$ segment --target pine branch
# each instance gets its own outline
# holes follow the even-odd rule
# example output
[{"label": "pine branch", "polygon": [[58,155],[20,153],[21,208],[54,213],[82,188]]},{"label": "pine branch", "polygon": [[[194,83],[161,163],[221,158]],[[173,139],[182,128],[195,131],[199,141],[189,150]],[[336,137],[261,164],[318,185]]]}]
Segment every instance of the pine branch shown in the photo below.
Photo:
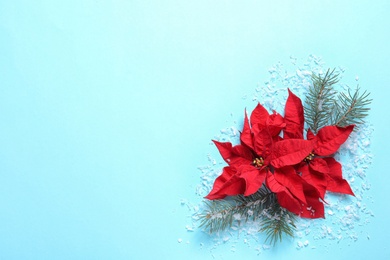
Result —
[{"label": "pine branch", "polygon": [[200,227],[203,227],[211,233],[221,231],[232,226],[234,220],[239,221],[244,220],[245,222],[251,219],[255,220],[261,213],[264,208],[270,205],[270,200],[273,193],[264,187],[251,196],[243,196],[241,195],[230,197],[230,200],[223,200],[205,201],[206,205],[206,211],[200,216],[201,222]]},{"label": "pine branch", "polygon": [[364,118],[368,115],[367,112],[371,109],[367,107],[371,102],[373,100],[368,98],[369,94],[365,90],[360,96],[359,91],[359,85],[352,96],[351,92],[348,88],[348,95],[344,93],[340,93],[338,96],[338,101],[334,103],[334,112],[332,120],[332,125],[335,125],[343,127],[352,124],[359,124],[364,123]]},{"label": "pine branch", "polygon": [[307,123],[312,131],[316,133],[318,129],[328,124],[331,119],[331,113],[328,112],[333,108],[334,102],[333,103],[335,92],[332,85],[336,84],[339,80],[339,74],[335,72],[334,68],[331,72],[329,68],[326,73],[323,77],[319,74],[317,75],[313,74],[312,79],[313,85],[309,89],[309,91],[306,97],[305,108],[305,118]]},{"label": "pine branch", "polygon": [[206,210],[200,217],[201,222],[200,226],[211,233],[224,230],[232,226],[235,220],[239,223],[242,221],[246,222],[250,219],[255,220],[260,219],[262,228],[258,231],[266,232],[268,241],[269,238],[271,243],[281,240],[283,233],[293,237],[295,227],[294,223],[295,219],[294,215],[281,207],[278,203],[275,194],[273,193],[263,186],[258,192],[250,196],[235,196],[230,198],[230,200],[226,200],[206,201]]},{"label": "pine branch", "polygon": [[262,223],[262,227],[259,232],[265,232],[267,236],[266,241],[268,241],[272,244],[276,244],[278,240],[281,242],[283,233],[289,236],[293,237],[296,227],[294,223],[296,219],[296,217],[294,214],[283,208],[277,203],[266,209],[263,211],[263,215],[264,215]]}]

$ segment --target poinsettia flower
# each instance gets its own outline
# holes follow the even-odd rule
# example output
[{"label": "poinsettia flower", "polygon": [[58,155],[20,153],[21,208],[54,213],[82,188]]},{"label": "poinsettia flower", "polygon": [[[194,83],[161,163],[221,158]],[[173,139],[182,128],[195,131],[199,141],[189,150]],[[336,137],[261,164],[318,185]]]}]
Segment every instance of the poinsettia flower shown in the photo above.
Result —
[{"label": "poinsettia flower", "polygon": [[[306,176],[306,180],[314,186],[316,187],[319,192],[322,199],[324,198],[325,192],[326,190],[344,194],[355,195],[347,181],[343,179],[341,164],[336,161],[331,155],[335,153],[339,148],[347,139],[352,131],[353,131],[354,125],[350,125],[346,127],[330,126],[323,127],[319,130],[317,135],[314,135],[309,129],[307,136],[308,139],[313,141],[314,148],[312,153],[301,164],[298,170],[302,172],[302,176]],[[308,177],[310,172],[310,178]]]},{"label": "poinsettia flower", "polygon": [[[275,182],[283,188],[281,194],[277,193],[282,189],[277,189],[271,190],[276,193],[279,202],[281,206],[303,217],[312,218],[317,218],[324,217],[324,204],[320,199],[324,200],[325,192],[328,191],[354,195],[347,181],[342,178],[341,166],[332,156],[346,140],[353,129],[353,125],[345,128],[334,126],[323,127],[315,136],[309,129],[307,139],[313,143],[313,150],[309,152],[303,161],[297,164],[296,170],[301,176],[299,187],[299,193],[292,191],[291,186],[297,178],[292,174],[285,174],[283,181],[277,180],[278,172],[275,170],[272,182],[275,188]],[[301,100],[289,90],[289,95],[286,104],[284,117],[286,124],[283,134],[285,140],[303,139],[304,119],[303,108]],[[300,189],[302,189],[306,201],[302,201],[302,194]],[[302,204],[295,203],[298,199]],[[297,194],[300,194],[300,200]]]},{"label": "poinsettia flower", "polygon": [[[216,179],[211,192],[205,197],[209,199],[221,199],[226,196],[242,194],[246,196],[251,195],[261,188],[269,171],[274,172],[274,169],[294,165],[302,161],[313,148],[311,141],[300,139],[283,140],[276,137],[284,126],[283,118],[278,114],[274,113],[269,115],[267,111],[259,104],[254,110],[251,115],[251,128],[245,112],[243,132],[241,134],[241,144],[234,146],[228,142],[223,142],[213,141],[217,147],[223,159],[227,162],[229,166],[225,167],[221,175]],[[294,189],[294,195],[301,198],[304,203],[305,198],[296,192],[300,189]]]},{"label": "poinsettia flower", "polygon": [[261,168],[263,161],[252,152],[247,146],[241,145],[232,146],[232,144],[228,142],[223,142],[213,141],[217,147],[223,159],[227,162],[229,166],[224,168],[222,173],[214,182],[213,188],[206,198],[212,200],[217,199],[221,199],[227,196],[242,194],[248,196],[256,192],[261,187],[266,175],[267,169]]},{"label": "poinsettia flower", "polygon": [[[297,166],[297,171],[302,174],[303,179],[309,184],[315,187],[321,199],[324,199],[325,193],[328,189],[330,191],[354,195],[347,181],[342,178],[341,166],[334,158],[329,156],[334,154],[347,139],[353,130],[354,125],[350,125],[346,127],[330,126],[326,126],[320,129],[315,136],[309,129],[307,133],[307,139],[313,142],[313,149],[301,163]],[[284,139],[295,138],[299,138],[303,139],[303,135],[304,119],[303,108],[301,100],[289,90],[289,96],[286,102],[285,111],[285,118],[286,126],[284,130]]]}]

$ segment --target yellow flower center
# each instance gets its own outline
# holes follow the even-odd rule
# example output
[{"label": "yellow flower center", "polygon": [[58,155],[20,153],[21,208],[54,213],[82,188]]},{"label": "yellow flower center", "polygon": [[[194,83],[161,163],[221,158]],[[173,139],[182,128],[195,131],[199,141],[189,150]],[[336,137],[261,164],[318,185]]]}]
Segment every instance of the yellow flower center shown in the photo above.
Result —
[{"label": "yellow flower center", "polygon": [[315,155],[312,151],[307,157],[306,155],[305,161],[311,161],[314,157]]},{"label": "yellow flower center", "polygon": [[252,163],[255,167],[262,167],[264,164],[264,159],[261,157],[257,158],[255,158]]}]

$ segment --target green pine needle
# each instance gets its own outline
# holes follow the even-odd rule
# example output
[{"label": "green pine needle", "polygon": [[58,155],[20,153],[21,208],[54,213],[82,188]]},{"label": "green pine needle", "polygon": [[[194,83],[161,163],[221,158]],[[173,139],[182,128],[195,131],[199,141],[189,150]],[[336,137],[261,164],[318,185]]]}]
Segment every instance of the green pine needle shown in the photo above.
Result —
[{"label": "green pine needle", "polygon": [[361,94],[359,94],[359,85],[352,95],[348,88],[348,94],[342,93],[338,94],[338,100],[334,102],[334,107],[332,121],[332,125],[335,125],[343,127],[352,124],[360,124],[364,123],[364,119],[368,114],[368,110],[369,112],[370,108],[366,107],[371,104],[372,100],[368,98],[370,93],[368,93],[365,91]]},{"label": "green pine needle", "polygon": [[294,233],[296,229],[294,222],[296,221],[296,217],[294,214],[283,208],[278,204],[276,204],[263,211],[263,215],[264,215],[262,223],[262,227],[259,232],[265,232],[267,236],[266,241],[269,241],[270,243],[275,245],[277,241],[282,241],[283,233],[291,237],[294,237]]},{"label": "green pine needle", "polygon": [[321,76],[320,74],[316,75],[313,72],[312,79],[313,85],[309,88],[309,92],[307,93],[305,105],[305,119],[307,123],[311,130],[315,133],[322,127],[328,124],[331,118],[331,111],[334,105],[334,97],[336,93],[332,87],[339,81],[339,74],[335,72],[335,69],[332,70],[328,69],[325,75]]},{"label": "green pine needle", "polygon": [[360,95],[359,90],[358,86],[353,94],[348,88],[348,93],[341,93],[337,94],[333,87],[339,80],[339,74],[335,72],[335,69],[331,70],[329,68],[324,76],[312,74],[312,80],[313,84],[306,95],[305,108],[305,119],[311,130],[315,133],[321,128],[328,125],[335,125],[343,127],[352,124],[363,124],[369,110],[368,105],[370,105],[372,100],[368,98],[370,93],[365,91]]},{"label": "green pine needle", "polygon": [[268,241],[273,244],[282,240],[283,234],[290,236],[294,236],[295,224],[294,225],[295,216],[280,206],[277,201],[276,196],[264,186],[257,192],[250,196],[244,196],[240,195],[231,197],[227,200],[223,200],[205,201],[206,207],[204,213],[200,215],[201,227],[211,233],[225,230],[231,227],[236,220],[240,225],[241,221],[246,222],[249,220],[259,220],[262,227],[259,231],[264,232],[267,236],[266,242]]}]

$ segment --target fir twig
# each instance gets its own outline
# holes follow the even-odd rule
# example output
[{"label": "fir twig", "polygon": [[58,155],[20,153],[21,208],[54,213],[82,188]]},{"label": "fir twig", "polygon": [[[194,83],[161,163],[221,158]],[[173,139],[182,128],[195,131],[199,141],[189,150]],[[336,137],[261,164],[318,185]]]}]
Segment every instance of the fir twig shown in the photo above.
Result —
[{"label": "fir twig", "polygon": [[294,223],[295,219],[294,215],[281,207],[278,203],[275,194],[270,191],[264,186],[257,192],[250,196],[238,196],[230,197],[230,200],[226,200],[206,201],[206,209],[200,217],[201,222],[200,226],[211,233],[224,230],[233,225],[234,221],[237,221],[240,225],[241,221],[247,222],[249,219],[254,220],[260,219],[262,228],[258,231],[267,233],[267,237],[266,241],[270,240],[270,244],[282,239],[283,233],[290,236],[294,235],[295,226]]},{"label": "fir twig", "polygon": [[371,102],[373,100],[368,98],[370,93],[368,93],[365,90],[360,96],[359,91],[359,85],[352,95],[348,88],[348,94],[342,93],[338,94],[338,101],[334,101],[334,108],[333,112],[334,112],[332,120],[332,125],[335,125],[343,127],[352,124],[359,124],[364,123],[364,118],[368,115],[367,112],[371,109],[367,107]]},{"label": "fir twig", "polygon": [[282,235],[285,234],[289,236],[293,237],[296,227],[294,223],[296,219],[296,217],[294,214],[283,208],[277,203],[266,209],[263,211],[263,215],[264,215],[262,223],[262,227],[259,232],[265,232],[267,236],[266,241],[268,241],[272,244],[274,244],[278,241],[282,242]]},{"label": "fir twig", "polygon": [[255,220],[261,213],[264,208],[270,205],[270,198],[272,194],[269,190],[264,187],[251,196],[244,196],[240,195],[231,197],[227,200],[221,200],[205,201],[206,207],[204,213],[200,215],[201,222],[200,227],[203,227],[211,233],[221,231],[232,226],[234,220],[240,221],[242,220],[247,221],[251,219]]},{"label": "fir twig", "polygon": [[335,69],[332,70],[328,69],[326,73],[323,77],[319,74],[317,75],[313,74],[312,79],[313,85],[309,89],[309,91],[306,97],[305,108],[305,118],[308,125],[313,132],[316,133],[318,129],[328,124],[331,118],[331,113],[329,113],[333,107],[334,103],[333,101],[335,93],[333,86],[335,84],[339,81],[339,74],[335,72]]}]

